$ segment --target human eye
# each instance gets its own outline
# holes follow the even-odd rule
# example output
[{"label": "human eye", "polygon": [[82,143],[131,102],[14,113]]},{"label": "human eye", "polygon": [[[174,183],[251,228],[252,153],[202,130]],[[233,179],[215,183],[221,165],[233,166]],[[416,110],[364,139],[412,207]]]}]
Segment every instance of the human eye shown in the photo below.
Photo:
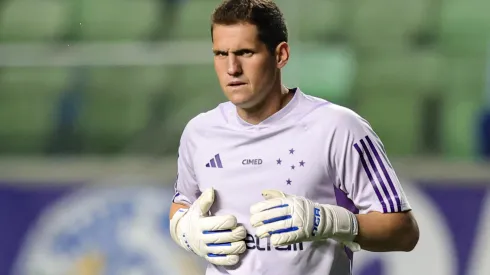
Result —
[{"label": "human eye", "polygon": [[249,57],[253,55],[255,53],[252,50],[248,49],[242,49],[244,50],[240,50],[236,52],[236,55],[240,56]]},{"label": "human eye", "polygon": [[214,55],[217,57],[224,57],[228,55],[226,52],[217,50],[212,52],[215,54]]}]

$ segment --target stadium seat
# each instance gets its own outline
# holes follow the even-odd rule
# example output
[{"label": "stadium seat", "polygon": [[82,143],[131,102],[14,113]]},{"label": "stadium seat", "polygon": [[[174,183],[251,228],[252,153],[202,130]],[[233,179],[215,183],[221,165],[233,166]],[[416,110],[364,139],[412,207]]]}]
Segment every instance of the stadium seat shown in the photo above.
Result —
[{"label": "stadium seat", "polygon": [[[96,68],[92,70],[92,76],[89,87],[85,92],[84,103],[84,107],[82,119],[82,127],[86,142],[87,150],[91,152],[114,152],[122,149],[131,137],[139,130],[143,128],[149,114],[148,109],[148,98],[152,88],[157,86],[157,67],[153,70],[136,67],[123,67],[119,68]],[[146,80],[147,84],[143,84]]]},{"label": "stadium seat", "polygon": [[148,32],[149,28],[157,15],[154,1],[129,1],[107,0],[83,0],[83,11],[81,15],[82,21],[82,36],[84,40],[111,41],[138,40],[143,38]]},{"label": "stadium seat", "polygon": [[284,11],[290,33],[291,39],[298,39],[299,41],[320,40],[325,39],[330,34],[341,30],[343,6],[341,1],[323,0],[311,0],[307,4],[300,1],[284,1],[288,4],[282,4],[281,9],[284,5],[285,10]]},{"label": "stadium seat", "polygon": [[441,13],[442,32],[450,34],[472,34],[481,36],[483,34],[490,34],[490,28],[489,24],[490,20],[488,16],[488,10],[490,7],[490,3],[485,0],[469,0],[465,1],[451,0],[446,0],[444,3]]},{"label": "stadium seat", "polygon": [[299,44],[291,43],[292,45],[290,61],[284,69],[283,82],[291,87],[300,86],[303,91],[311,95],[326,99],[337,104],[347,104],[349,100],[353,81],[355,78],[356,65],[354,53],[348,46],[326,46],[319,43]]},{"label": "stadium seat", "polygon": [[[437,47],[421,50],[414,49],[411,41],[417,32],[424,31],[433,16],[426,12],[432,2],[424,0],[403,1],[373,0],[368,2],[358,1],[312,0],[305,4],[300,1],[280,0],[278,4],[285,14],[290,30],[291,43],[298,53],[285,72],[285,82],[294,86],[298,83],[310,93],[343,104],[354,98],[357,102],[355,110],[368,119],[384,141],[390,155],[411,155],[418,152],[421,133],[419,104],[421,99],[432,93],[444,95],[442,138],[445,152],[449,157],[468,157],[473,153],[475,115],[480,108],[488,60],[490,31],[490,2],[485,0],[450,0],[442,2],[440,25]],[[211,65],[184,65],[168,68],[147,66],[95,68],[85,92],[82,127],[85,132],[87,150],[93,152],[115,152],[133,141],[149,121],[153,102],[161,100],[163,137],[170,150],[177,144],[182,128],[188,120],[198,113],[212,108],[224,100]],[[70,19],[80,21],[81,38],[85,41],[117,41],[130,42],[143,40],[158,18],[157,1],[81,0],[56,1],[8,0],[0,15],[0,41],[48,41],[58,37],[65,31]],[[0,75],[0,137],[5,141],[0,147],[0,152],[42,152],[54,128],[58,99],[69,79],[69,70],[65,68],[2,68]],[[185,1],[172,38],[179,40],[209,40],[209,16],[219,0]],[[328,81],[333,74],[328,68],[347,65],[320,49],[310,50],[298,49],[298,43],[314,43],[344,31],[348,34],[347,41],[355,51],[356,67],[338,71],[334,82]],[[310,68],[295,79],[292,72],[304,67]],[[348,78],[356,68],[355,83],[352,90]],[[328,59],[332,64],[321,63],[323,58]],[[75,11],[78,16],[70,16]]]},{"label": "stadium seat", "polygon": [[443,144],[446,157],[453,158],[466,158],[474,156],[477,130],[477,123],[482,105],[482,96],[485,86],[490,48],[489,40],[490,36],[490,18],[488,14],[490,3],[484,0],[478,0],[460,1],[450,0],[445,2],[441,14],[440,50],[446,56],[445,77],[447,99],[444,111],[444,140]]},{"label": "stadium seat", "polygon": [[374,54],[361,57],[358,62],[358,69],[356,83],[361,93],[366,93],[391,96],[389,95],[398,94],[416,95],[422,93],[429,93],[434,91],[438,91],[441,84],[441,71],[444,64],[443,57],[436,52],[428,52],[426,51],[420,52],[407,51],[399,54]]},{"label": "stadium seat", "polygon": [[411,37],[425,24],[426,10],[430,2],[425,0],[403,1],[377,0],[371,1],[358,1],[351,5],[351,18],[348,22],[349,26],[348,31],[352,40],[358,48],[365,50],[374,50],[384,52],[388,50],[403,49]]},{"label": "stadium seat", "polygon": [[483,104],[479,98],[469,97],[462,93],[454,94],[446,99],[446,105],[444,109],[443,135],[443,147],[444,157],[451,159],[464,159],[473,158],[476,153],[478,126],[479,117]]},{"label": "stadium seat", "polygon": [[490,2],[484,0],[453,1],[445,1],[441,14],[441,47],[446,55],[454,56],[481,55],[488,55],[490,48],[489,40],[490,36],[490,16],[488,16],[488,10],[490,10]]},{"label": "stadium seat", "polygon": [[174,39],[191,40],[206,40],[210,39],[210,23],[211,15],[216,5],[220,1],[211,1],[208,0],[204,1],[186,1],[183,5],[181,17],[179,19],[173,32],[174,34]]},{"label": "stadium seat", "polygon": [[[212,65],[196,65],[192,66],[181,66],[177,67],[178,73],[174,75],[175,92],[180,96],[181,108],[193,116],[200,112],[202,112],[214,107],[219,103],[226,100],[220,88],[219,83]],[[187,106],[186,100],[198,99],[201,103],[196,110],[195,106]]]},{"label": "stadium seat", "polygon": [[41,153],[45,150],[56,121],[56,109],[60,94],[66,82],[67,73],[65,69],[55,68],[51,69],[47,68],[27,68],[25,69],[3,69],[0,75],[1,79],[0,84],[0,135],[2,142],[0,145],[0,152],[9,153],[15,152],[18,153]]},{"label": "stadium seat", "polygon": [[95,70],[91,83],[91,87],[87,92],[87,98],[83,121],[83,128],[91,151],[101,151],[111,152],[116,151],[132,141],[144,128],[150,118],[151,107],[157,93],[165,93],[161,98],[168,98],[168,105],[164,101],[158,106],[168,110],[158,110],[166,115],[161,122],[165,129],[165,136],[161,139],[178,139],[181,133],[182,128],[189,119],[201,112],[214,107],[224,99],[219,88],[213,69],[209,66],[178,66],[167,68],[157,67],[111,68]]},{"label": "stadium seat", "polygon": [[400,156],[408,156],[413,155],[417,150],[420,135],[419,114],[417,107],[418,101],[417,97],[406,95],[392,94],[391,96],[383,95],[374,96],[364,95],[361,91],[357,97],[358,104],[355,108],[356,112],[369,121],[373,128],[382,140],[389,155]]},{"label": "stadium seat", "polygon": [[489,75],[486,73],[489,63],[486,57],[469,56],[467,57],[461,57],[447,58],[445,62],[446,65],[444,69],[445,75],[444,82],[448,90],[448,94],[463,94],[468,97],[476,97],[481,98],[485,88],[485,84]]},{"label": "stadium seat", "polygon": [[5,5],[1,11],[0,33],[0,41],[35,41],[51,39],[58,35],[63,23],[64,17],[64,6],[61,1],[45,1],[23,0],[17,0],[13,1],[6,1]]}]

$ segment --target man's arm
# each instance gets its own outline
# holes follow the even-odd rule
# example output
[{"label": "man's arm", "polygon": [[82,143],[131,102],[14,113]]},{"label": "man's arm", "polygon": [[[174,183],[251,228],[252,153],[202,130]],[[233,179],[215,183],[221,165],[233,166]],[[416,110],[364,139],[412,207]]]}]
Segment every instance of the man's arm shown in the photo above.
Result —
[{"label": "man's arm", "polygon": [[261,193],[265,200],[251,206],[251,225],[256,228],[256,235],[260,238],[271,237],[271,242],[275,247],[297,242],[322,240],[331,238],[343,243],[353,251],[361,249],[377,252],[400,251],[412,251],[419,240],[419,230],[406,196],[395,172],[386,155],[382,143],[366,121],[350,111],[339,118],[339,125],[326,147],[326,155],[328,156],[327,175],[331,175],[337,201],[337,205],[314,202],[306,198],[286,194],[277,190],[265,190]]},{"label": "man's arm", "polygon": [[335,185],[347,199],[351,200],[352,204],[356,206],[353,212],[357,220],[358,231],[354,242],[360,245],[362,249],[377,252],[400,251],[412,251],[419,240],[419,228],[411,211],[411,207],[405,194],[400,181],[394,169],[389,160],[381,140],[365,119],[352,112],[348,112],[340,117],[341,125],[337,130],[337,138],[333,139],[327,148],[331,148],[334,150],[329,154],[331,166],[330,174],[336,175]]},{"label": "man's arm", "polygon": [[178,203],[174,203],[174,201],[171,205],[169,213],[169,219],[172,219],[173,215],[180,209],[185,209],[189,208],[189,206],[184,204]]},{"label": "man's arm", "polygon": [[179,145],[177,159],[177,175],[174,187],[175,192],[170,209],[169,216],[170,220],[178,210],[182,208],[189,208],[192,203],[197,200],[200,190],[199,185],[194,170],[192,159],[192,155],[195,150],[192,142],[190,142],[190,138],[192,131],[191,123],[189,122],[186,126],[182,134]]},{"label": "man's arm", "polygon": [[362,249],[374,252],[405,251],[410,251],[414,249],[419,239],[419,229],[416,221],[410,210],[405,212],[390,213],[371,212],[367,214],[360,214],[356,215],[358,222],[359,230],[354,242],[358,243]]},{"label": "man's arm", "polygon": [[367,214],[356,215],[343,207],[334,205],[316,203],[303,197],[286,194],[278,190],[265,190],[261,193],[265,200],[252,205],[250,210],[251,214],[250,222],[252,226],[256,228],[256,235],[260,238],[271,237],[271,243],[275,246],[281,246],[303,241],[316,241],[331,238],[341,242],[354,251],[361,249],[376,252],[403,251],[412,251],[418,241],[419,235],[418,227],[410,211],[390,213],[382,213],[373,211]]}]

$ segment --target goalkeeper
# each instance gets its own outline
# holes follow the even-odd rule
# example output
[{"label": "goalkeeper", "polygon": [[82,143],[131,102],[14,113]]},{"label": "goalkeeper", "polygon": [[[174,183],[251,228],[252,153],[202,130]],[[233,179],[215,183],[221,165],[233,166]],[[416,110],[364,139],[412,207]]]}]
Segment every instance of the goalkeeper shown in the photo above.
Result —
[{"label": "goalkeeper", "polygon": [[362,249],[372,251],[410,251],[416,246],[419,236],[418,227],[398,178],[386,155],[381,141],[367,121],[351,110],[308,95],[299,88],[287,88],[282,84],[281,71],[287,64],[290,56],[287,30],[281,10],[270,0],[228,0],[219,5],[212,15],[211,28],[215,70],[222,89],[229,101],[208,112],[198,115],[187,124],[181,137],[178,162],[178,174],[170,217],[171,236],[180,246],[206,259],[209,263],[206,274],[269,275],[285,274],[332,275],[347,275],[352,273],[353,252]]}]

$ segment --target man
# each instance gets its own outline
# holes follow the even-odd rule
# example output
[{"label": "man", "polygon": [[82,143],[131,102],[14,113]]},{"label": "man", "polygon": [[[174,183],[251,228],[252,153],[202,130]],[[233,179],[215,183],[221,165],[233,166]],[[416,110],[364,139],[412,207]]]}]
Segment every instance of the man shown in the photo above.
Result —
[{"label": "man", "polygon": [[282,13],[271,0],[229,0],[224,2],[213,12],[211,28],[215,69],[221,86],[229,101],[206,113],[200,114],[189,122],[182,135],[179,151],[178,176],[170,217],[170,229],[173,239],[184,248],[205,258],[209,263],[206,274],[319,274],[342,275],[351,274],[352,252],[361,249],[373,251],[410,251],[415,247],[419,236],[418,227],[411,213],[411,209],[395,173],[386,156],[381,142],[367,122],[350,110],[305,94],[299,88],[287,89],[281,83],[281,69],[288,63],[289,53],[287,31]]}]

